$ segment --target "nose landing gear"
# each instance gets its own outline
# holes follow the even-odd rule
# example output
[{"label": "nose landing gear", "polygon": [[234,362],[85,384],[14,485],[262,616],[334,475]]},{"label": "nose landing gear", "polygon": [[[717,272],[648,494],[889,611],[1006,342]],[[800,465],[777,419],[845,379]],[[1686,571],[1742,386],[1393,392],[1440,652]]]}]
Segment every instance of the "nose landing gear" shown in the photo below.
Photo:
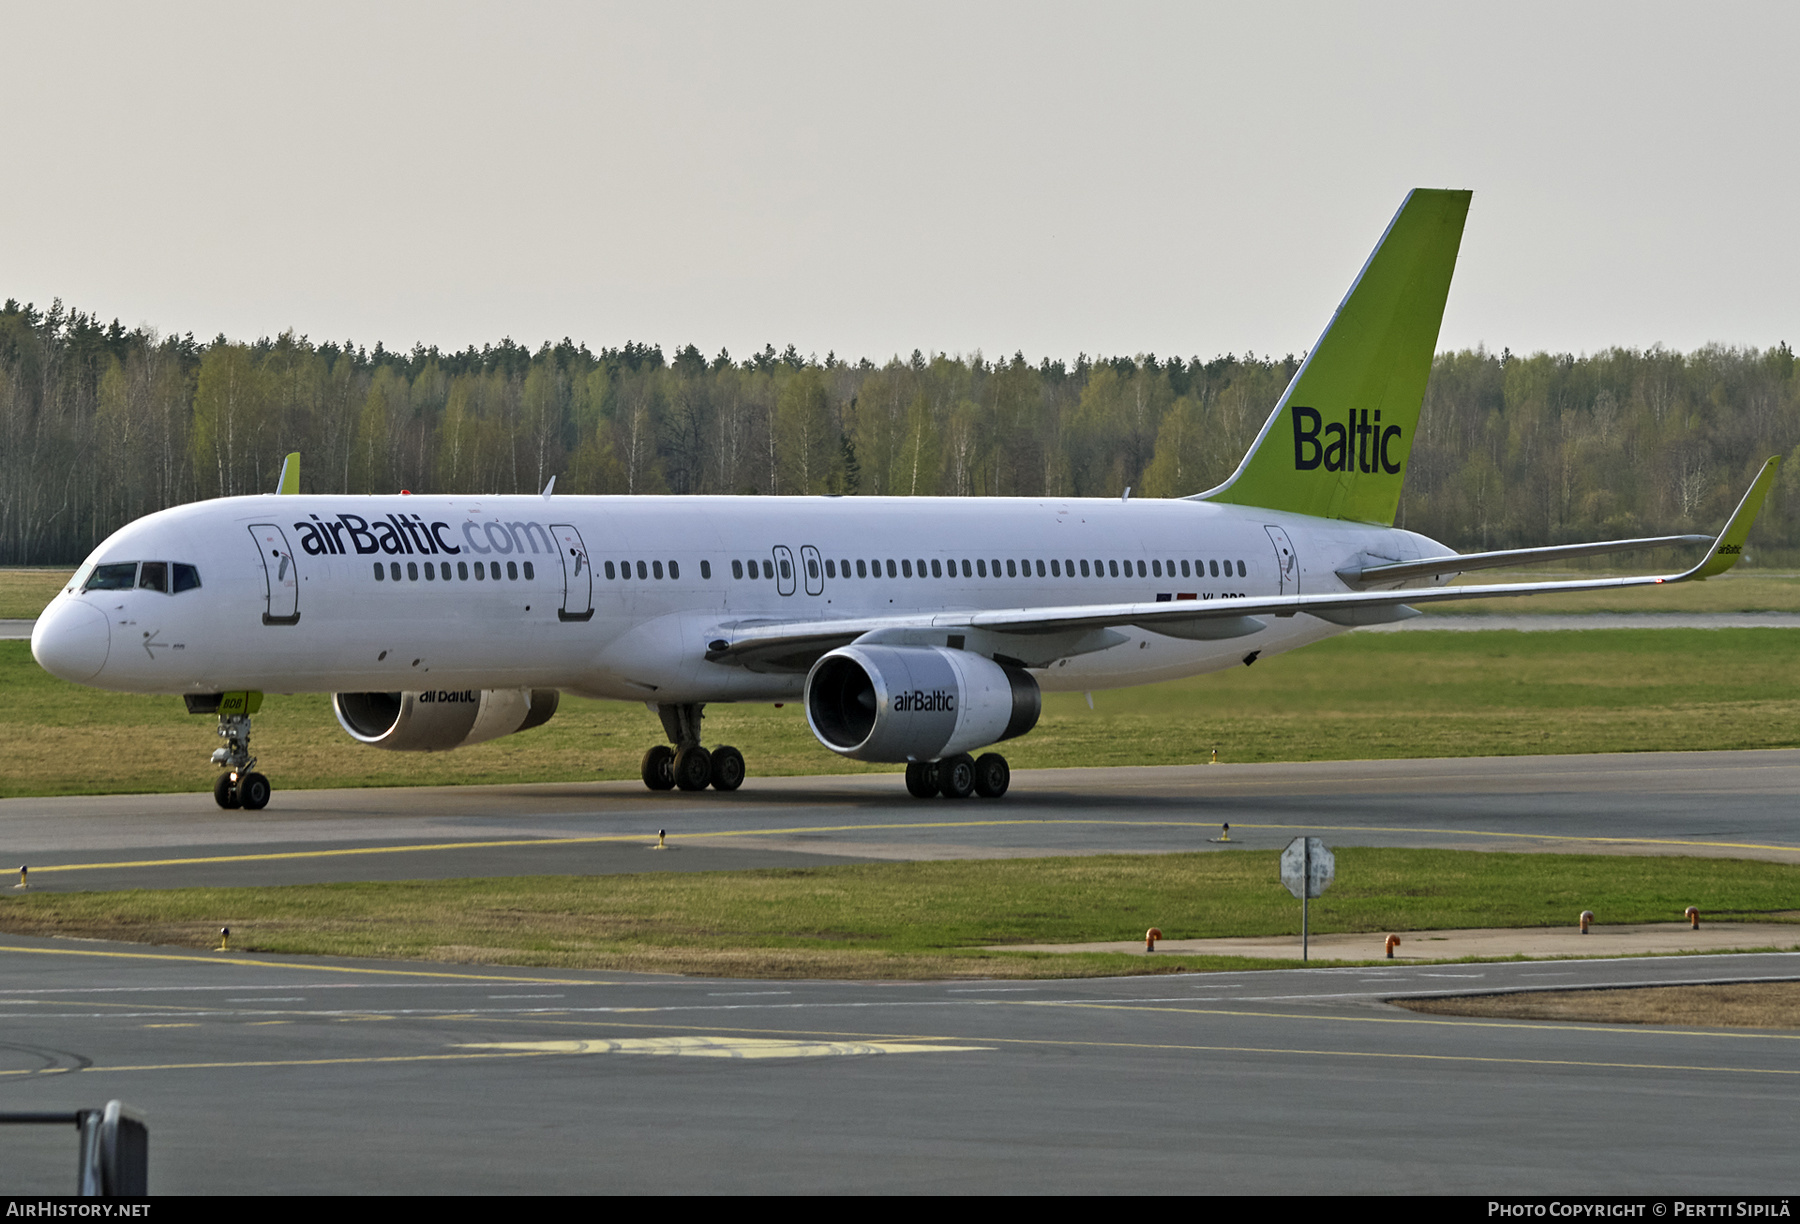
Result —
[{"label": "nose landing gear", "polygon": [[213,764],[226,770],[215,779],[213,790],[215,800],[220,807],[226,809],[262,810],[268,804],[272,789],[267,777],[252,770],[257,760],[249,753],[251,717],[244,713],[221,713],[218,717],[218,735],[226,741],[226,747],[215,750],[211,758]]}]

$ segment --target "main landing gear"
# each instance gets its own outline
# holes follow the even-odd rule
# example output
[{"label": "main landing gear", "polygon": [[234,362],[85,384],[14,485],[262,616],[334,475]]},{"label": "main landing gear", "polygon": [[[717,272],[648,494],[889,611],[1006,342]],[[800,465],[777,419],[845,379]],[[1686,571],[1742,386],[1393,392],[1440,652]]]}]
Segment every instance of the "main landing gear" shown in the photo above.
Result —
[{"label": "main landing gear", "polygon": [[998,798],[1006,792],[1010,783],[1010,768],[1005,758],[997,753],[987,753],[978,758],[963,754],[931,762],[913,762],[906,767],[906,789],[916,798],[925,799],[941,794],[948,798],[961,799],[974,795],[986,798]]},{"label": "main landing gear", "polygon": [[662,791],[679,788],[685,791],[700,791],[710,786],[719,791],[735,791],[744,780],[746,769],[743,755],[733,746],[720,746],[710,751],[700,745],[700,729],[703,718],[703,704],[658,705],[657,710],[669,739],[675,742],[675,748],[661,743],[647,750],[642,763],[642,778],[648,789]]},{"label": "main landing gear", "polygon": [[225,809],[261,810],[268,804],[272,787],[265,776],[252,770],[257,760],[248,752],[252,720],[246,713],[219,714],[218,735],[226,741],[226,747],[215,750],[211,757],[212,763],[226,770],[215,779],[213,791],[218,806]]}]

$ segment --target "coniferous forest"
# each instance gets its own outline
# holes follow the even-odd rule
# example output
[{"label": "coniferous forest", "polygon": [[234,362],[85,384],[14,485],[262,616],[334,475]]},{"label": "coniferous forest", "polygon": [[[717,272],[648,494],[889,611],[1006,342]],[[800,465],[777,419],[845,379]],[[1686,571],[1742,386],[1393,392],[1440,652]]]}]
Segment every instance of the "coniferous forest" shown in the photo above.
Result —
[{"label": "coniferous forest", "polygon": [[[596,351],[568,340],[531,349],[507,339],[478,349],[386,351],[286,334],[250,343],[163,336],[53,304],[47,311],[8,300],[0,311],[0,565],[74,564],[113,529],[156,509],[201,498],[272,491],[285,453],[302,452],[302,492],[538,492],[554,474],[558,493],[1041,496],[1182,496],[1210,488],[1233,470],[1299,364],[1297,356],[1087,357],[1064,360],[913,354],[877,362],[764,350],[744,358],[632,343]],[[1800,372],[1786,343],[1769,350],[1710,346],[1692,353],[1620,347],[1591,355],[1448,352],[1437,357],[1408,471],[1400,523],[1464,550],[1716,529],[1768,454],[1788,455],[1780,487],[1752,537],[1751,563],[1793,564],[1800,552]]]}]

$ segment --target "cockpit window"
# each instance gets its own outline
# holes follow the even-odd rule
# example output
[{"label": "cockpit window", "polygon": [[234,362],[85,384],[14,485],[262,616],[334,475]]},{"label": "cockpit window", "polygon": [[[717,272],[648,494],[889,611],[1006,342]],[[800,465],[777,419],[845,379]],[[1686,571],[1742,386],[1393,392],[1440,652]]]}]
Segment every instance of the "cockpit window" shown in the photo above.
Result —
[{"label": "cockpit window", "polygon": [[94,590],[114,590],[129,589],[134,585],[137,569],[137,563],[120,563],[97,566],[83,587],[83,591]]},{"label": "cockpit window", "polygon": [[103,590],[128,590],[134,588],[176,594],[199,588],[201,584],[197,568],[190,564],[161,561],[147,561],[140,563],[118,563],[96,566],[80,587],[80,591]]}]

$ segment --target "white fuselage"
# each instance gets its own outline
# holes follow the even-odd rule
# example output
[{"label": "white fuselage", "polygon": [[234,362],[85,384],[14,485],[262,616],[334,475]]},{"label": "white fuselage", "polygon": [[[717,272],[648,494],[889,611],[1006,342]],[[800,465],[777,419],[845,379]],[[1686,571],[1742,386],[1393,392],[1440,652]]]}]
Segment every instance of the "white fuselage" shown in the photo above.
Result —
[{"label": "white fuselage", "polygon": [[[667,703],[796,699],[806,677],[706,661],[707,645],[739,625],[1177,599],[1213,600],[1346,590],[1334,571],[1373,557],[1405,561],[1448,551],[1414,532],[1185,500],[670,497],[266,496],[198,502],[147,516],[106,539],[39,620],[33,652],[53,674],[96,687],[139,693],[184,693],[556,688],[581,695]],[[1332,636],[1341,628],[1303,613],[1269,620],[1263,631],[1223,641],[1188,641],[1126,626],[1123,642],[1033,670],[1043,688],[1074,691],[1144,684],[1221,668]],[[195,566],[200,585],[190,590],[80,589],[97,567],[147,561]]]}]

